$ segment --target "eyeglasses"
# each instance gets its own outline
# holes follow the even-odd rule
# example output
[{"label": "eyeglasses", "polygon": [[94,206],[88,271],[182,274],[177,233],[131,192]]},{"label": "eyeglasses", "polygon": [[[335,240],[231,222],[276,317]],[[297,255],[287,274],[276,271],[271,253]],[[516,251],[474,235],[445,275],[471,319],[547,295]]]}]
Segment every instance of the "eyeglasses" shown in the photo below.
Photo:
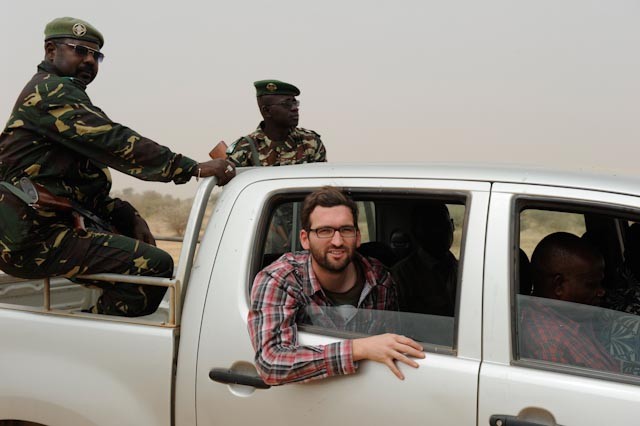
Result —
[{"label": "eyeglasses", "polygon": [[314,229],[309,228],[308,232],[315,232],[318,238],[327,239],[332,238],[337,230],[343,238],[352,238],[356,236],[357,230],[356,226],[343,226],[339,228],[329,227],[322,227]]},{"label": "eyeglasses", "polygon": [[90,53],[91,53],[96,61],[100,64],[104,59],[104,54],[96,50],[83,45],[69,43],[63,42],[57,43],[58,45],[63,44],[73,48],[76,54],[84,58]]},{"label": "eyeglasses", "polygon": [[280,102],[267,105],[268,107],[280,105],[290,110],[293,106],[298,107],[300,106],[300,101],[296,99],[287,99],[289,100],[282,101]]}]

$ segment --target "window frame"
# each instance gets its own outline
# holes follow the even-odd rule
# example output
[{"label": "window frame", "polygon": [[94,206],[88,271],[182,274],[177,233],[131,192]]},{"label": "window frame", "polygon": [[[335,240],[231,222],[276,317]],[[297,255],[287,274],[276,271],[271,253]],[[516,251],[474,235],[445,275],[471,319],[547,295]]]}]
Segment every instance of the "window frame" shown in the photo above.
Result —
[{"label": "window frame", "polygon": [[599,214],[608,216],[616,221],[618,234],[624,254],[624,235],[620,232],[620,220],[631,220],[632,216],[640,220],[640,207],[633,207],[626,205],[598,201],[564,198],[557,196],[529,195],[519,195],[515,194],[512,202],[510,240],[511,246],[509,263],[511,267],[509,275],[509,300],[511,323],[511,365],[514,366],[584,377],[637,385],[640,385],[640,376],[636,376],[590,369],[583,367],[554,363],[549,361],[525,359],[520,358],[518,345],[519,339],[517,302],[519,283],[520,266],[519,261],[520,235],[521,225],[520,221],[521,213],[527,209],[534,209],[568,213]]},{"label": "window frame", "polygon": [[[433,200],[441,201],[447,204],[457,204],[464,207],[464,215],[462,219],[461,229],[460,252],[458,262],[458,271],[456,281],[456,297],[453,321],[453,339],[451,347],[425,342],[420,342],[426,352],[456,356],[458,352],[458,345],[461,287],[469,223],[470,207],[472,200],[472,191],[457,189],[448,190],[423,188],[378,188],[350,186],[339,186],[355,201],[374,202],[375,208],[375,219],[374,225],[376,241],[378,241],[382,230],[381,221],[378,211],[377,200],[389,201],[393,199],[400,199],[416,201]],[[300,202],[311,192],[320,188],[319,186],[304,188],[299,188],[276,191],[266,195],[267,199],[259,213],[259,218],[256,222],[258,226],[252,255],[250,261],[250,278],[247,284],[247,293],[249,300],[254,277],[261,270],[269,224],[276,208],[287,202]],[[371,336],[367,334],[355,332],[334,330],[315,325],[298,324],[299,331],[324,336],[348,339]]]}]

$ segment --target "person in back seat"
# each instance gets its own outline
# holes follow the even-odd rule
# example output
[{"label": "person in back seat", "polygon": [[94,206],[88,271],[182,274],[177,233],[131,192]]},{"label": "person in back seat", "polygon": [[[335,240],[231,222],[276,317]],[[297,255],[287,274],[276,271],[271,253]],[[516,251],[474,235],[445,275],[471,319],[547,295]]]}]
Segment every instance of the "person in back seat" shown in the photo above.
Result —
[{"label": "person in back seat", "polygon": [[[606,371],[620,372],[621,364],[611,356],[596,338],[591,327],[590,317],[570,318],[562,305],[547,303],[540,299],[532,299],[521,305],[519,314],[520,350],[522,357]],[[547,236],[536,246],[531,261],[533,289],[533,296],[595,306],[599,305],[605,291],[602,286],[604,275],[604,259],[597,249],[589,243],[570,233],[558,232]]]},{"label": "person in back seat", "polygon": [[410,237],[407,233],[400,229],[395,229],[391,232],[390,239],[390,247],[395,256],[398,261],[403,259],[407,257],[413,251]]},{"label": "person in back seat", "polygon": [[454,227],[447,208],[443,202],[424,202],[415,206],[412,213],[412,232],[418,247],[413,253],[392,267],[392,274],[398,286],[400,311],[404,311],[446,316],[453,316],[455,308],[455,298],[457,282],[458,261],[450,251],[453,240]]}]

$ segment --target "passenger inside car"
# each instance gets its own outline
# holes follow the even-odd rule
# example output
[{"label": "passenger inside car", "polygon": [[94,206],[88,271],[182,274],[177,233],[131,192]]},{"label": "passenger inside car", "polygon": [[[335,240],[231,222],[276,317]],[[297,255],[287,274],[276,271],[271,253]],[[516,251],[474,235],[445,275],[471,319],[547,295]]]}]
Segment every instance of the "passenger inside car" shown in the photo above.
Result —
[{"label": "passenger inside car", "polygon": [[412,232],[417,246],[413,253],[392,267],[392,275],[398,287],[400,311],[445,316],[454,316],[457,281],[458,262],[450,250],[453,240],[454,227],[446,205],[441,202],[429,201],[414,205],[411,217]]},{"label": "passenger inside car", "polygon": [[[605,291],[602,286],[604,274],[604,259],[597,249],[586,241],[572,234],[564,232],[556,232],[545,237],[536,247],[531,260],[533,291],[535,297],[520,305],[519,320],[520,344],[520,353],[523,358],[527,358],[605,371],[620,372],[622,366],[597,339],[588,319],[569,316],[564,308],[564,303],[569,302],[595,306],[599,305]],[[544,299],[558,300],[558,303],[548,303]]]},{"label": "passenger inside car", "polygon": [[413,248],[410,237],[407,233],[400,229],[394,229],[390,236],[390,246],[393,253],[397,260],[401,260],[407,257],[413,250]]}]

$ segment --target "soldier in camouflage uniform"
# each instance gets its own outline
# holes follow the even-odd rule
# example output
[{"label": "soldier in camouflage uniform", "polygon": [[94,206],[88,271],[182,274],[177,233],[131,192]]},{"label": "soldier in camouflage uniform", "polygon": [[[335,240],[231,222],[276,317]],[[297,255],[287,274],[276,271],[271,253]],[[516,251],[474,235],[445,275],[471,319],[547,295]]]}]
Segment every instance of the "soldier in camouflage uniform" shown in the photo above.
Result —
[{"label": "soldier in camouflage uniform", "polygon": [[[146,223],[129,203],[109,196],[111,185],[109,167],[144,180],[183,183],[195,176],[216,176],[222,185],[235,175],[234,167],[221,159],[200,163],[172,151],[109,119],[105,113],[91,102],[85,91],[87,85],[96,77],[103,54],[99,51],[105,41],[99,31],[88,23],[74,18],[57,18],[45,27],[45,58],[35,75],[20,94],[0,140],[0,269],[14,276],[26,278],[41,278],[49,276],[63,276],[75,281],[100,286],[103,290],[93,312],[126,316],[137,316],[154,313],[165,292],[166,288],[117,283],[89,282],[76,279],[78,275],[110,272],[134,275],[172,277],[173,259],[165,252],[155,247],[155,241]],[[20,198],[19,181],[23,176],[43,186],[56,196],[66,197],[108,222],[113,229],[100,229],[87,223],[87,231],[74,228],[69,213],[48,209],[31,207]]]},{"label": "soldier in camouflage uniform", "polygon": [[299,120],[299,102],[295,97],[301,93],[298,88],[290,84],[276,80],[261,80],[254,83],[257,93],[258,106],[264,119],[254,132],[235,141],[229,148],[226,157],[238,167],[253,166],[277,166],[326,161],[326,151],[320,139],[320,135],[313,131],[296,127]]},{"label": "soldier in camouflage uniform", "polygon": [[[235,141],[227,150],[227,158],[238,167],[251,166],[276,166],[318,162],[326,162],[326,151],[319,134],[313,131],[297,127],[299,119],[299,102],[295,97],[300,95],[299,89],[291,84],[276,80],[263,80],[254,82],[256,90],[259,109],[264,119],[254,132]],[[280,252],[284,250],[293,250],[290,246],[290,236],[293,211],[290,204],[286,204],[276,210],[267,247],[267,252]]]}]

